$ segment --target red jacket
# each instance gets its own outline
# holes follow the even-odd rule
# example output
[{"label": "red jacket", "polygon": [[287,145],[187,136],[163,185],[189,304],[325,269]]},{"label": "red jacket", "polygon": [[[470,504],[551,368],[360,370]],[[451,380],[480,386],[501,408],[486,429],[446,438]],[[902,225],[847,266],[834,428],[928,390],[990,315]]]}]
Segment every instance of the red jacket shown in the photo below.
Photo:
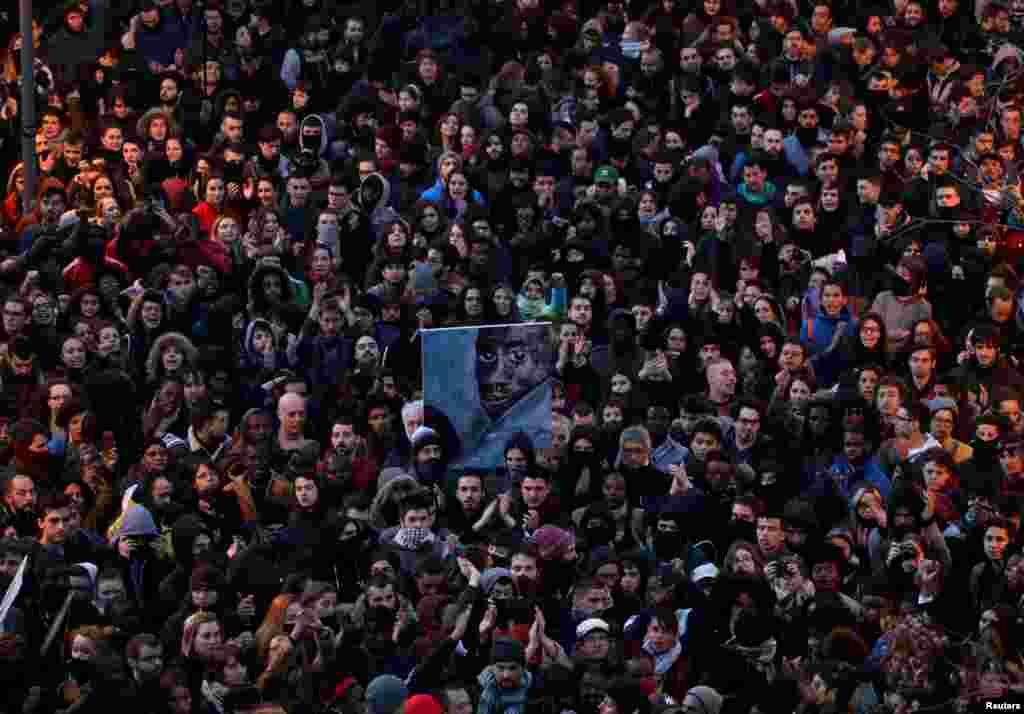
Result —
[{"label": "red jacket", "polygon": [[[89,284],[95,284],[97,279],[97,272],[95,266],[84,261],[80,258],[76,258],[64,269],[62,274],[66,291],[73,292]],[[104,256],[104,266],[107,270],[119,273],[126,282],[130,272],[126,265],[119,260]]]}]

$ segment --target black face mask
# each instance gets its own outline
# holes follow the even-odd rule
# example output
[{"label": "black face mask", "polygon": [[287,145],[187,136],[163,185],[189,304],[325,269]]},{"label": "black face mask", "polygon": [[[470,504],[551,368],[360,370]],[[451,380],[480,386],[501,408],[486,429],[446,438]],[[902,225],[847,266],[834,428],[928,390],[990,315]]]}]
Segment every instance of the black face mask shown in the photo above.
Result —
[{"label": "black face mask", "polygon": [[653,545],[655,553],[658,559],[662,561],[668,561],[678,557],[681,552],[683,544],[681,535],[677,533],[670,533],[656,532],[653,537]]},{"label": "black face mask", "polygon": [[589,548],[593,548],[610,544],[614,541],[616,534],[616,530],[612,524],[606,523],[599,525],[586,528],[585,533],[585,538]]},{"label": "black face mask", "polygon": [[734,518],[729,525],[729,533],[730,543],[734,542],[737,540],[742,540],[756,544],[756,524]]},{"label": "black face mask", "polygon": [[654,424],[647,422],[646,427],[654,445],[659,445],[664,442],[668,434],[667,428],[662,424]]},{"label": "black face mask", "polygon": [[894,277],[892,284],[892,292],[897,297],[909,297],[913,292],[912,284],[898,275]]},{"label": "black face mask", "polygon": [[375,606],[367,609],[365,620],[368,630],[377,631],[386,631],[393,627],[396,617],[395,611],[390,608],[383,606]]},{"label": "black face mask", "polygon": [[805,147],[813,147],[817,141],[818,135],[818,128],[803,128],[801,127],[796,129],[795,133],[801,145]]},{"label": "black face mask", "polygon": [[969,443],[973,451],[974,464],[991,463],[998,463],[998,455],[1000,447],[999,440],[986,441],[976,438],[970,441]]}]

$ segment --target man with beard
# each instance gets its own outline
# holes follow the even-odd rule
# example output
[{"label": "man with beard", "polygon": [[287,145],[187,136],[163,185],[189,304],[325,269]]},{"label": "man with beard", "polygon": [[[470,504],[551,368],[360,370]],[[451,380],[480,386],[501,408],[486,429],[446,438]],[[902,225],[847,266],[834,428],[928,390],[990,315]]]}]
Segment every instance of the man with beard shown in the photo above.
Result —
[{"label": "man with beard", "polygon": [[413,433],[409,463],[403,468],[389,468],[381,472],[379,483],[383,484],[400,475],[406,474],[413,477],[418,483],[431,489],[444,487],[449,460],[442,439],[438,432],[429,427],[421,426]]},{"label": "man with beard", "polygon": [[491,523],[497,507],[497,500],[493,500],[485,506],[484,476],[479,473],[465,473],[458,478],[455,490],[455,503],[449,501],[445,513],[445,527],[461,540],[484,529]]},{"label": "man with beard", "polygon": [[811,549],[807,561],[810,567],[812,581],[814,585],[816,595],[826,593],[837,597],[840,604],[859,620],[863,615],[863,608],[858,601],[841,591],[847,565],[847,561],[841,548],[833,543],[827,541],[816,545]]},{"label": "man with beard", "polygon": [[783,140],[783,151],[791,172],[802,177],[807,177],[811,171],[811,162],[812,150],[818,142],[819,134],[819,113],[817,104],[813,102],[805,102],[800,106],[798,114],[798,126],[795,133]]},{"label": "man with beard", "polygon": [[601,438],[601,453],[609,463],[613,461],[619,448],[619,439],[624,426],[625,416],[627,412],[627,405],[621,400],[613,397],[608,400],[601,410],[600,434]]},{"label": "man with beard", "polygon": [[952,565],[952,559],[949,548],[934,518],[933,496],[925,492],[927,501],[910,485],[901,485],[894,489],[887,502],[886,530],[876,528],[870,534],[868,540],[868,550],[873,571],[880,573],[900,559],[905,552],[903,548],[908,537],[914,536],[919,538],[928,557],[938,561],[948,573]]},{"label": "man with beard", "polygon": [[164,112],[167,116],[173,117],[180,126],[184,111],[180,103],[180,77],[177,73],[167,72],[161,76],[159,86],[159,101],[158,108]]},{"label": "man with beard", "polygon": [[14,527],[19,537],[31,537],[35,531],[35,510],[36,496],[35,483],[31,477],[24,475],[13,475],[6,479],[4,486],[4,495],[3,510],[6,521]]},{"label": "man with beard", "polygon": [[371,335],[363,335],[356,340],[354,348],[354,365],[348,377],[349,386],[353,391],[356,399],[362,399],[369,393],[377,378],[380,361],[380,348],[376,338]]},{"label": "man with beard", "polygon": [[159,682],[164,669],[164,648],[156,636],[149,633],[142,633],[134,636],[129,640],[125,650],[127,664],[131,675],[129,683],[119,695],[116,705],[120,707],[136,705],[142,711],[148,703],[167,697]]},{"label": "man with beard", "polygon": [[533,682],[534,675],[526,669],[526,658],[523,645],[519,641],[509,638],[497,638],[492,647],[491,664],[480,673],[478,680],[481,686],[480,700],[477,709],[478,714],[524,714],[527,709],[528,694]]},{"label": "man with beard", "polygon": [[[361,631],[351,628],[353,639],[362,634],[362,653],[367,659],[367,671],[374,672],[386,671],[390,667],[397,667],[404,671],[410,671],[415,663],[413,645],[419,629],[413,622],[415,615],[411,605],[398,591],[393,578],[378,574],[370,579],[363,594],[357,602],[353,618],[357,626],[362,625]],[[372,681],[367,693],[369,698],[375,687]],[[362,617],[360,624],[358,615],[361,611]]]},{"label": "man with beard", "polygon": [[356,430],[355,417],[350,414],[342,414],[334,419],[331,431],[330,448],[321,460],[318,470],[324,473],[326,480],[327,497],[331,508],[335,508],[340,506],[345,495],[353,491],[365,491],[375,480],[377,467],[367,456],[365,438]]}]

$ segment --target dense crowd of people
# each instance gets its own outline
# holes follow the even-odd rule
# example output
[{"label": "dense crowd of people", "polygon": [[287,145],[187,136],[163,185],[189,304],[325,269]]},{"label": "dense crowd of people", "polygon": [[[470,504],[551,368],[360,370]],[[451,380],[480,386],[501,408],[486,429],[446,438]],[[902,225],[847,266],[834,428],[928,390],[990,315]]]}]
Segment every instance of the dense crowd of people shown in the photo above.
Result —
[{"label": "dense crowd of people", "polygon": [[[0,714],[61,712],[371,714],[900,714],[1024,703],[1024,408],[1023,198],[1024,4],[1018,0],[895,0],[878,6],[838,0],[445,0],[342,4],[327,0],[35,1],[32,38],[17,33],[14,7],[0,12],[0,174],[8,178],[0,212],[0,590]],[[496,469],[463,468],[460,439],[423,396],[423,329],[542,322],[552,360],[550,446],[519,432],[502,445]],[[19,140],[35,134],[36,196],[26,202]],[[22,76],[21,43],[34,43],[32,77]],[[21,111],[23,85],[35,92],[35,117]]]}]

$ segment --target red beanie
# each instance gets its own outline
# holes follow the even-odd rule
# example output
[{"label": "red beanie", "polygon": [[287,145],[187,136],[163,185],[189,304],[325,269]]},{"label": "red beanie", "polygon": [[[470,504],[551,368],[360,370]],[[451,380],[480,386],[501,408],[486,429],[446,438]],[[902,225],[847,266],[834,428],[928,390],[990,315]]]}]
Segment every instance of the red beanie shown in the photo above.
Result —
[{"label": "red beanie", "polygon": [[442,714],[442,707],[432,696],[423,694],[411,696],[405,703],[404,710],[405,714]]}]

